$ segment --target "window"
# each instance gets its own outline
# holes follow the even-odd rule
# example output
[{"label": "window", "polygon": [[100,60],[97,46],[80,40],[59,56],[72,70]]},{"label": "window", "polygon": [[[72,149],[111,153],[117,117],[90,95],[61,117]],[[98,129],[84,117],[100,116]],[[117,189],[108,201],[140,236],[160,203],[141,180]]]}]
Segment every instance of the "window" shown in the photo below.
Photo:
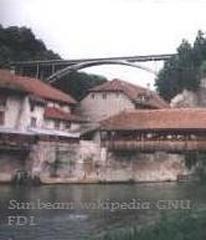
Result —
[{"label": "window", "polygon": [[5,113],[4,112],[0,112],[0,125],[4,125],[5,121]]},{"label": "window", "polygon": [[65,125],[66,130],[67,129],[70,129],[71,127],[71,122],[67,122]]},{"label": "window", "polygon": [[103,140],[107,140],[108,136],[107,132],[106,131],[102,131],[101,134],[101,139]]},{"label": "window", "polygon": [[105,93],[102,94],[103,99],[106,99],[107,98],[107,94]]},{"label": "window", "polygon": [[60,108],[64,108],[65,104],[63,103],[59,103]]},{"label": "window", "polygon": [[35,105],[32,101],[30,104],[30,108],[31,112],[33,112],[35,108]]},{"label": "window", "polygon": [[57,130],[60,129],[60,122],[61,121],[57,120],[54,122],[54,126],[56,130],[57,128]]},{"label": "window", "polygon": [[149,100],[149,96],[145,94],[139,94],[137,97],[136,101],[138,102],[136,103],[143,103],[148,101]]},{"label": "window", "polygon": [[37,119],[34,117],[32,117],[31,120],[31,125],[30,123],[31,127],[35,128],[36,126],[37,128]]},{"label": "window", "polygon": [[6,105],[7,97],[4,95],[0,95],[0,107],[5,107]]}]

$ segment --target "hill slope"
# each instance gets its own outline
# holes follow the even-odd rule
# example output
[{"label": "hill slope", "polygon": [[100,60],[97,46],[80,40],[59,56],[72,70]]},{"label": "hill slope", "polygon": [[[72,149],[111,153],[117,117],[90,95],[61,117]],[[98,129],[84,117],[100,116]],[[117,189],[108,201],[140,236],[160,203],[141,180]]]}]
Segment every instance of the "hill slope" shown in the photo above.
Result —
[{"label": "hill slope", "polygon": [[[42,40],[36,38],[33,32],[29,28],[23,27],[18,27],[14,26],[6,28],[0,25],[0,68],[9,68],[10,62],[14,61],[35,60],[39,60],[62,59],[59,55],[48,49]],[[106,81],[106,78],[97,75],[82,73],[74,72],[55,83],[55,86],[65,92],[70,94],[78,100],[85,96],[88,88],[93,87]]]}]

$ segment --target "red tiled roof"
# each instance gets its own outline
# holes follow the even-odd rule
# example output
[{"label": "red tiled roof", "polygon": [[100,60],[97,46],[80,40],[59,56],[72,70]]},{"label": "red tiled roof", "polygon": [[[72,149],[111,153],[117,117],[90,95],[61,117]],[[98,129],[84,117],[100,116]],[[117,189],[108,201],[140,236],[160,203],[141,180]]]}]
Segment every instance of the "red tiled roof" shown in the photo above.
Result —
[{"label": "red tiled roof", "polygon": [[76,104],[76,102],[70,95],[66,94],[50,85],[43,82],[37,79],[32,78],[28,77],[24,77],[17,75],[13,74],[7,70],[0,70],[0,87],[9,88],[23,91],[24,92],[32,94],[45,99],[50,100],[67,103],[68,104]]},{"label": "red tiled roof", "polygon": [[79,122],[83,121],[82,120],[80,117],[69,113],[67,113],[60,109],[53,107],[47,107],[45,110],[44,117],[48,119],[54,119],[66,121]]},{"label": "red tiled roof", "polygon": [[[122,92],[126,95],[134,102],[141,105],[145,105],[150,107],[153,108],[169,108],[169,104],[164,101],[158,94],[152,91],[147,89],[130,83],[118,79],[114,79],[111,81],[109,81],[103,84],[90,89],[90,92],[106,92],[104,91],[111,92]],[[145,101],[141,101],[141,98],[140,100],[138,99],[142,97],[145,97]]]},{"label": "red tiled roof", "polygon": [[177,108],[175,109],[170,109],[148,110],[138,110],[131,112],[123,112],[119,114],[109,118],[101,122],[101,128],[106,130],[133,130],[156,129],[206,129],[206,108]]}]

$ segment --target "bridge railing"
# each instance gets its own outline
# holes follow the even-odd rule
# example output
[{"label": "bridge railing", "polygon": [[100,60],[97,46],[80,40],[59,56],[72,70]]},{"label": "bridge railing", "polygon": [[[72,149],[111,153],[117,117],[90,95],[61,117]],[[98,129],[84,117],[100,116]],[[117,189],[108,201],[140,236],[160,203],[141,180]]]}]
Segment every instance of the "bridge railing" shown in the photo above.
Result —
[{"label": "bridge railing", "polygon": [[127,141],[118,140],[112,141],[102,141],[102,146],[108,148],[109,150],[116,151],[130,151],[151,152],[160,151],[175,152],[196,151],[206,151],[206,139],[204,140],[180,140],[176,141],[166,140],[157,140],[137,141],[131,141],[133,140]]},{"label": "bridge railing", "polygon": [[[41,60],[21,61],[11,62],[10,64],[10,68],[15,71],[15,73],[25,76],[30,76],[38,78],[43,80],[50,79],[50,77],[59,71],[60,71],[67,68],[68,67],[74,68],[74,71],[78,65],[84,65],[84,63],[87,68],[87,64],[88,62],[91,67],[93,65],[102,64],[122,62],[129,64],[132,66],[132,63],[139,62],[158,61],[162,61],[170,59],[173,55],[174,56],[178,54],[155,54],[151,55],[143,55],[116,57],[93,58],[74,59],[66,60],[59,59],[47,60]],[[143,69],[146,66],[142,66]]]}]

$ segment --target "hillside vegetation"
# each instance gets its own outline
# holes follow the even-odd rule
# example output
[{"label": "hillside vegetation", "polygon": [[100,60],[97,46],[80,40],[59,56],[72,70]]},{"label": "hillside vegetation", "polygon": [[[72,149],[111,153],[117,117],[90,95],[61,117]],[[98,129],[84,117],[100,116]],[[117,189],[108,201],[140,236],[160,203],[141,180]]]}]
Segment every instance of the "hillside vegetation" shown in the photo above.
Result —
[{"label": "hillside vegetation", "polygon": [[[9,68],[11,61],[39,60],[62,59],[60,55],[48,49],[43,41],[39,39],[38,40],[30,28],[22,27],[18,27],[14,26],[6,28],[0,25],[0,68]],[[55,87],[59,88],[65,92],[70,94],[78,100],[84,97],[88,89],[104,82],[107,78],[97,75],[89,74],[82,72],[74,72],[66,76],[55,83]]]},{"label": "hillside vegetation", "polygon": [[167,61],[165,63],[163,69],[159,73],[156,82],[157,89],[161,96],[167,100],[169,100],[179,93],[184,89],[191,90],[196,90],[199,86],[200,78],[204,76],[206,72],[206,36],[202,31],[198,31],[198,33],[194,42],[192,45],[186,40],[183,40],[177,50],[178,55],[172,57]]}]

